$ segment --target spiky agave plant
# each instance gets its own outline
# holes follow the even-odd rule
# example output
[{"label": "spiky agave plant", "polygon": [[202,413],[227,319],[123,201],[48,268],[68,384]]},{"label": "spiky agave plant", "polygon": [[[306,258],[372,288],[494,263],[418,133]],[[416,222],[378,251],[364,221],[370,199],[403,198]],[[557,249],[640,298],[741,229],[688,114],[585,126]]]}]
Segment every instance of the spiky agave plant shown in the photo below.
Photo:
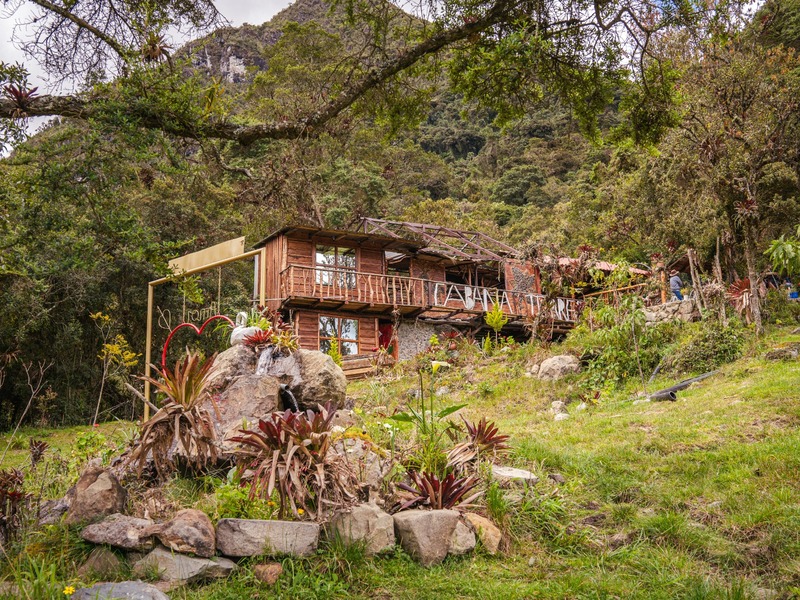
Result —
[{"label": "spiky agave plant", "polygon": [[463,497],[475,488],[479,481],[475,476],[458,477],[453,473],[448,474],[445,478],[440,480],[438,476],[432,473],[425,472],[421,473],[411,471],[409,475],[413,485],[402,483],[397,484],[399,488],[412,494],[410,498],[400,501],[393,507],[392,513],[417,507],[424,507],[434,509],[449,509],[459,506],[468,506],[481,495],[480,491],[466,498]]},{"label": "spiky agave plant", "polygon": [[250,498],[270,499],[277,490],[279,498],[279,515],[282,519],[289,509],[296,517],[305,514],[311,518],[323,517],[326,507],[341,507],[356,500],[357,478],[347,463],[337,453],[329,452],[332,421],[336,411],[329,402],[317,411],[294,412],[289,410],[274,413],[259,422],[255,430],[239,430],[243,435],[229,439],[243,445],[236,453],[240,470],[253,470],[250,492]]},{"label": "spiky agave plant", "polygon": [[134,464],[140,476],[148,460],[152,459],[157,475],[163,479],[175,470],[174,452],[180,449],[190,468],[201,469],[217,459],[216,433],[210,413],[202,406],[205,399],[210,399],[215,412],[218,408],[209,392],[210,377],[216,354],[203,361],[198,352],[187,352],[185,357],[177,361],[174,370],[153,368],[161,378],[143,377],[165,395],[165,402],[149,420],[142,424],[140,435],[129,456],[129,464]]},{"label": "spiky agave plant", "polygon": [[485,415],[476,425],[463,418],[467,433],[467,439],[453,447],[448,453],[448,465],[458,471],[462,471],[467,465],[473,464],[481,457],[493,459],[497,456],[506,452],[509,448],[508,443],[509,435],[499,435],[499,430],[494,422],[487,422]]}]

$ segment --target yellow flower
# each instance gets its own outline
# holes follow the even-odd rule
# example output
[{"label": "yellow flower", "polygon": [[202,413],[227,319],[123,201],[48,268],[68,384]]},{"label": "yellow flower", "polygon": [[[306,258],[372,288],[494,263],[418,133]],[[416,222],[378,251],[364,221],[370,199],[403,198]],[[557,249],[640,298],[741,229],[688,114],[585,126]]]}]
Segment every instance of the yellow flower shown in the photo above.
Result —
[{"label": "yellow flower", "polygon": [[267,502],[267,505],[272,507],[276,506],[276,504],[275,502],[270,500],[270,501]]},{"label": "yellow flower", "polygon": [[305,509],[299,508],[297,511],[299,515],[303,515],[305,511],[303,510]]},{"label": "yellow flower", "polygon": [[71,586],[66,586],[63,591],[63,594],[67,596],[72,596],[75,592],[76,591],[75,587]]}]

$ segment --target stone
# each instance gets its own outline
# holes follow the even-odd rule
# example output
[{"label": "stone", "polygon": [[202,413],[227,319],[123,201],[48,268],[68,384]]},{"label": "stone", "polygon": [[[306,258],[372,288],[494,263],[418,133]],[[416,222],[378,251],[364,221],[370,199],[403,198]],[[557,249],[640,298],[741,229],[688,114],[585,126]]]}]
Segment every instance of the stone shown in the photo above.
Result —
[{"label": "stone", "polygon": [[208,516],[201,511],[194,509],[185,509],[180,511],[168,522],[160,525],[156,525],[148,529],[148,533],[156,536],[162,544],[171,550],[182,553],[191,553],[201,557],[209,558],[213,556],[216,550],[214,526]]},{"label": "stone", "polygon": [[299,349],[287,354],[278,352],[273,348],[266,348],[259,359],[256,371],[258,375],[266,375],[276,378],[279,383],[286,384],[302,409],[315,408],[319,404],[323,405],[330,401],[336,408],[343,408],[346,403],[346,390],[347,382],[343,370],[335,364],[331,357],[319,351]]},{"label": "stone", "polygon": [[426,567],[441,563],[447,555],[453,533],[459,521],[459,512],[452,510],[408,510],[394,514],[394,524],[396,536],[404,549],[416,560]]},{"label": "stone", "polygon": [[569,374],[578,373],[581,368],[580,361],[575,356],[569,355],[557,355],[544,360],[540,365],[537,377],[541,380],[553,381],[561,379]]},{"label": "stone", "polygon": [[569,414],[567,413],[559,413],[554,416],[554,421],[563,421],[569,419]]},{"label": "stone", "polygon": [[549,479],[550,479],[557,484],[562,484],[566,483],[566,479],[562,474],[555,472],[548,474]]},{"label": "stone", "polygon": [[538,477],[529,471],[522,469],[497,465],[491,464],[492,477],[502,484],[533,485],[539,481]]},{"label": "stone", "polygon": [[159,579],[166,581],[187,583],[209,579],[226,577],[236,568],[236,564],[231,560],[224,558],[218,558],[212,559],[191,557],[171,551],[162,547],[158,547],[133,565],[133,570],[136,575],[142,577],[157,571]]},{"label": "stone", "polygon": [[111,472],[99,467],[85,469],[75,486],[74,495],[66,514],[66,524],[93,522],[111,514],[124,512],[127,499],[127,492]]},{"label": "stone", "polygon": [[502,540],[502,532],[497,526],[488,519],[482,516],[472,513],[465,513],[465,517],[475,531],[484,549],[490,554],[494,555],[499,551]]},{"label": "stone", "polygon": [[80,534],[84,540],[97,544],[105,544],[126,550],[145,551],[152,549],[154,544],[147,529],[153,526],[153,521],[149,519],[141,519],[116,513],[107,517],[103,521],[84,527]]},{"label": "stone", "polygon": [[168,596],[153,585],[139,581],[126,581],[124,582],[115,582],[99,583],[87,588],[80,588],[71,596],[71,600],[169,600]]},{"label": "stone", "polygon": [[798,357],[798,348],[788,347],[786,348],[780,348],[774,349],[766,353],[765,358],[767,360],[796,360]]},{"label": "stone", "polygon": [[66,513],[70,505],[71,501],[70,496],[65,496],[55,500],[50,500],[43,502],[40,506],[38,516],[38,525],[50,525],[58,523]]},{"label": "stone", "polygon": [[643,308],[645,322],[649,325],[671,321],[679,321],[688,322],[696,320],[700,317],[699,312],[693,300],[688,298],[682,301],[671,301],[664,304]]},{"label": "stone", "polygon": [[280,409],[280,383],[273,377],[251,374],[239,376],[220,394],[216,402],[219,413],[219,417],[209,399],[204,405],[215,421],[219,433],[226,434],[241,428],[244,420],[251,426],[257,425],[259,419],[275,411]]},{"label": "stone", "polygon": [[255,578],[269,585],[274,585],[282,574],[284,569],[280,563],[267,563],[256,565],[253,570]]},{"label": "stone", "polygon": [[248,327],[235,327],[232,332],[230,338],[230,342],[231,346],[243,345],[245,338],[255,334],[259,332],[261,328],[254,326]]},{"label": "stone", "polygon": [[529,366],[527,373],[528,373],[532,376],[534,376],[538,375],[540,369],[540,365],[539,364],[536,364]]},{"label": "stone", "polygon": [[758,587],[755,589],[754,598],[756,600],[777,600],[781,597],[780,593],[776,590],[768,588]]},{"label": "stone", "polygon": [[374,490],[380,489],[384,477],[390,472],[392,465],[389,459],[383,457],[375,451],[372,443],[360,438],[340,438],[331,447],[332,451],[342,456],[346,463],[355,473],[359,481],[363,484]]},{"label": "stone", "polygon": [[225,388],[235,379],[239,376],[252,374],[255,372],[256,358],[255,352],[250,348],[242,344],[232,346],[226,350],[217,355],[212,371],[209,377],[209,388],[216,390],[221,390]]},{"label": "stone", "polygon": [[552,401],[551,404],[551,410],[554,414],[565,413],[567,412],[566,405],[563,401]]},{"label": "stone", "polygon": [[457,556],[464,555],[472,551],[476,545],[476,538],[475,533],[472,528],[461,520],[459,520],[452,534],[448,550],[448,554]]},{"label": "stone", "polygon": [[299,556],[308,556],[315,552],[319,541],[320,527],[317,523],[289,521],[239,519],[225,518],[217,523],[216,539],[217,548],[223,555],[237,557],[284,554]]},{"label": "stone", "polygon": [[113,579],[118,575],[122,562],[113,551],[103,546],[94,548],[85,561],[77,570],[78,578],[85,579],[91,578],[108,580]]},{"label": "stone", "polygon": [[374,504],[361,504],[354,507],[348,512],[342,511],[335,514],[328,527],[328,536],[339,536],[346,544],[365,541],[365,550],[368,555],[373,555],[385,550],[391,549],[395,543],[394,522],[392,516],[382,510]]},{"label": "stone", "polygon": [[582,411],[587,409],[588,408],[588,404],[584,402],[581,402],[581,403],[577,405],[576,410],[578,411]]},{"label": "stone", "polygon": [[344,430],[357,425],[359,421],[358,418],[353,410],[345,409],[339,409],[335,414],[332,420],[332,427],[340,427]]}]

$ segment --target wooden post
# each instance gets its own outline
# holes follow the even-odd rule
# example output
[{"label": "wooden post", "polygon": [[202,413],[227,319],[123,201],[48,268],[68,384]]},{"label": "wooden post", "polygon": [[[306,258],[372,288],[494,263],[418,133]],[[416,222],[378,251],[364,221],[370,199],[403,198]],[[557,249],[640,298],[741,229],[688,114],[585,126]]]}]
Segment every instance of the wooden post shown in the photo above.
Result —
[{"label": "wooden post", "polygon": [[658,262],[656,266],[660,272],[661,286],[661,298],[662,304],[666,304],[667,300],[667,287],[668,283],[667,281],[665,264],[662,262]]},{"label": "wooden post", "polygon": [[[151,281],[148,285],[148,304],[147,311],[146,334],[145,365],[145,377],[149,377],[151,374],[152,318],[154,298],[154,285]],[[148,421],[150,414],[150,383],[148,379],[145,379],[144,386],[144,421]]]}]

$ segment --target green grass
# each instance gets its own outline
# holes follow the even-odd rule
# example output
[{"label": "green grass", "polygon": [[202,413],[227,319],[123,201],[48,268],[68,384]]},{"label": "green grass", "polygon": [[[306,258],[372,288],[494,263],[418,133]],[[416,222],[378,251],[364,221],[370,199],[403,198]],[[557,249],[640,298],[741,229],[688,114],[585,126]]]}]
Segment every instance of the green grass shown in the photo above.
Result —
[{"label": "green grass", "polygon": [[[754,598],[758,587],[775,589],[790,599],[800,587],[800,362],[768,362],[760,358],[767,348],[800,340],[799,336],[778,330],[748,350],[746,357],[723,368],[721,373],[679,394],[677,403],[633,403],[641,383],[604,396],[599,405],[580,412],[572,402],[568,421],[554,422],[549,402],[579,397],[577,379],[548,384],[524,375],[525,363],[535,352],[525,349],[509,360],[497,356],[443,373],[435,386],[450,388],[439,404],[469,403],[463,414],[473,420],[485,415],[511,436],[512,452],[506,462],[536,471],[542,479],[527,497],[510,504],[493,496],[493,511],[503,515],[516,534],[507,554],[495,558],[479,551],[466,558],[448,558],[442,565],[424,570],[400,550],[387,557],[368,559],[333,546],[306,560],[283,558],[284,575],[272,589],[254,579],[250,562],[243,563],[237,574],[226,580],[172,591],[172,599],[294,598],[472,598],[721,599]],[[348,391],[366,418],[367,429],[376,439],[389,440],[384,424],[387,415],[413,401],[407,391],[417,386],[417,376],[386,375],[384,379],[352,383]],[[82,428],[46,432],[27,430],[23,437],[41,437],[68,454],[71,440]],[[194,503],[200,493],[196,487],[178,482],[168,494],[174,499]],[[609,536],[622,533],[629,543],[614,548],[608,545]],[[661,377],[648,388],[650,392],[673,383],[675,378]],[[59,558],[59,574],[69,580],[68,557]],[[558,487],[546,477],[551,472],[561,473],[567,481]],[[26,448],[10,455],[17,465],[26,459]],[[119,425],[111,424],[100,429],[111,438]]]},{"label": "green grass", "polygon": [[29,461],[29,452],[28,445],[30,439],[45,441],[49,446],[48,453],[56,452],[68,458],[76,448],[76,441],[80,435],[95,431],[105,436],[109,444],[123,443],[131,433],[136,425],[126,421],[115,421],[100,424],[96,427],[86,426],[75,426],[55,429],[51,428],[25,427],[18,430],[12,441],[11,432],[0,434],[0,457],[11,441],[10,447],[0,468],[21,467]]}]

